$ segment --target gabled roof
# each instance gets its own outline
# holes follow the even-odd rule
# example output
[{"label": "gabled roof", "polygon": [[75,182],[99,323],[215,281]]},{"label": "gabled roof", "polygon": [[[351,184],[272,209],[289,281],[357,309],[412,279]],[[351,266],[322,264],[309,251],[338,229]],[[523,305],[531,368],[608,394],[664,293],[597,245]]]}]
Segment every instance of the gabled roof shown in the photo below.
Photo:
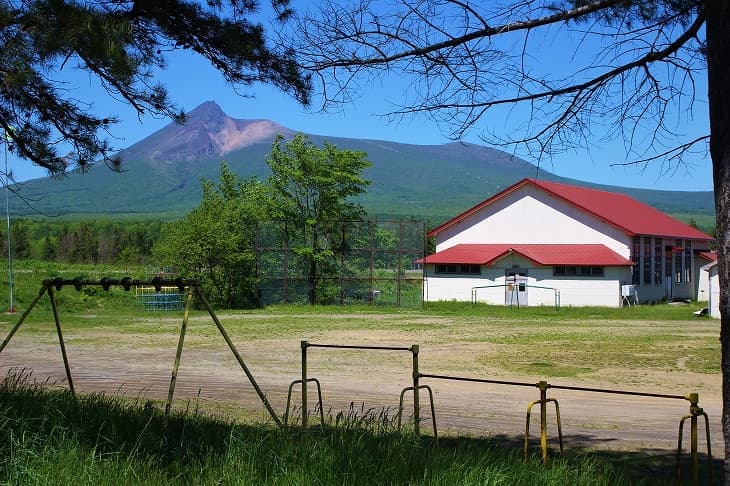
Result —
[{"label": "gabled roof", "polygon": [[598,219],[618,228],[630,236],[646,235],[710,241],[712,237],[688,225],[669,216],[662,212],[627,195],[583,187],[531,179],[524,179],[480,203],[428,232],[428,236],[434,236],[464,219],[525,186],[533,186],[580,209]]},{"label": "gabled roof", "polygon": [[518,254],[540,265],[572,265],[607,266],[631,266],[633,262],[625,258],[602,244],[459,244],[421,259],[418,263],[447,264],[467,264],[490,265],[511,253]]}]

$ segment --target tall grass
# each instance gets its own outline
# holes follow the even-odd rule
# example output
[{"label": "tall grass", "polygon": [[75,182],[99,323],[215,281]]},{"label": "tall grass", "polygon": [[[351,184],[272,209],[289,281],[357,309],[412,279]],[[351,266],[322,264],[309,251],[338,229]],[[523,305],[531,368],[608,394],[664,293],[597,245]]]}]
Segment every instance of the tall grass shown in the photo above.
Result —
[{"label": "tall grass", "polygon": [[551,461],[546,468],[536,458],[523,463],[519,449],[503,447],[484,439],[452,439],[438,443],[390,428],[373,431],[364,415],[359,427],[357,414],[349,414],[346,425],[282,430],[266,425],[242,425],[193,413],[172,415],[168,421],[154,404],[121,397],[86,395],[76,399],[67,391],[31,383],[26,373],[9,377],[0,387],[0,479],[5,484],[252,484],[334,485],[379,484],[450,485],[460,484],[499,485],[581,484],[600,485],[635,484],[604,463],[586,457]]}]

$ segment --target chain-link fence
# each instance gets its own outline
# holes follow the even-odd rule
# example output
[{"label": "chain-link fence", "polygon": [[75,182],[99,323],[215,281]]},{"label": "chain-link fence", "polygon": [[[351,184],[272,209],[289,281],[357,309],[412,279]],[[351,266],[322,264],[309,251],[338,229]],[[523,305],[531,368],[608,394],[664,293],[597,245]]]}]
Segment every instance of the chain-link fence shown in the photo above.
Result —
[{"label": "chain-link fence", "polygon": [[259,224],[256,238],[256,260],[261,304],[284,303],[297,303],[389,305],[403,307],[421,307],[423,300],[423,273],[416,261],[423,258],[425,249],[425,224],[421,221],[342,221],[324,225],[295,224],[287,221],[273,221]]}]

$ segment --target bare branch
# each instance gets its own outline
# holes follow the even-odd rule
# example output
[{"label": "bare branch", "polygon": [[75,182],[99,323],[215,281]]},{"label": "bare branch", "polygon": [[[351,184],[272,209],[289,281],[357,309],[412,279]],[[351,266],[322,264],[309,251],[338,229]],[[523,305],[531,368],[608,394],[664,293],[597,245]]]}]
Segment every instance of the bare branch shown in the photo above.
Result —
[{"label": "bare branch", "polygon": [[[514,0],[483,5],[463,0],[395,0],[386,6],[374,1],[362,0],[353,6],[335,2],[325,3],[322,12],[301,18],[295,43],[302,63],[314,71],[322,84],[322,109],[352,101],[375,81],[385,83],[405,76],[409,81],[399,106],[385,115],[393,122],[409,116],[424,116],[444,127],[452,140],[478,128],[485,143],[507,146],[537,159],[577,147],[587,147],[599,140],[623,140],[627,152],[642,160],[654,145],[662,150],[679,138],[672,117],[691,112],[695,92],[695,77],[704,71],[702,55],[704,15],[701,1],[650,3],[601,0],[558,4],[543,0]],[[565,66],[545,64],[545,39],[552,35],[571,43],[573,33],[580,39],[568,49],[558,42],[549,59],[564,57]],[[513,115],[520,121],[506,129],[506,120]]]}]

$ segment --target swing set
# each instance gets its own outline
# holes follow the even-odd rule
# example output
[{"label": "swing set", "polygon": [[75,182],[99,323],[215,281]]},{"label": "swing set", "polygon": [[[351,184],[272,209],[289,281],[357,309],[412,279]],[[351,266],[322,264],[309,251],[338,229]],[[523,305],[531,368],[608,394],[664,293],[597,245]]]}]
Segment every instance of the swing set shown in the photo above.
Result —
[{"label": "swing set", "polygon": [[189,312],[194,294],[207,311],[240,366],[275,423],[280,427],[285,426],[268,401],[265,395],[257,383],[204,294],[198,281],[180,278],[172,280],[157,277],[147,281],[134,279],[127,277],[116,279],[105,277],[99,280],[88,280],[78,277],[73,279],[67,279],[57,278],[44,280],[38,294],[21,316],[0,345],[0,354],[44,295],[48,295],[52,310],[69,388],[72,394],[76,395],[63,336],[55,294],[65,286],[72,286],[78,291],[87,286],[99,286],[107,292],[112,286],[119,286],[128,292],[132,287],[149,286],[153,287],[159,292],[164,287],[176,287],[181,294],[185,294],[185,301],[183,317],[165,409],[165,415],[169,416],[172,404],[179,366],[189,317]]}]

